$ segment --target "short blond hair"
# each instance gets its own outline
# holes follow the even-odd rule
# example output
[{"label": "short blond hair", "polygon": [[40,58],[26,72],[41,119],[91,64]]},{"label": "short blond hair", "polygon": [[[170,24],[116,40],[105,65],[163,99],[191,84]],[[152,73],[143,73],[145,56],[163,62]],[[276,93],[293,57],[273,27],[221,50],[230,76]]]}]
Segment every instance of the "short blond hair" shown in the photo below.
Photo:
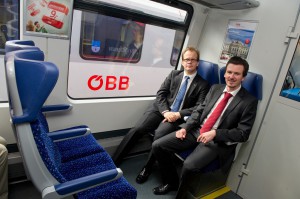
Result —
[{"label": "short blond hair", "polygon": [[200,54],[199,50],[195,49],[197,48],[191,47],[187,47],[187,48],[183,50],[182,55],[182,59],[184,59],[184,54],[188,51],[195,52],[197,55],[197,60],[198,62],[200,58]]}]

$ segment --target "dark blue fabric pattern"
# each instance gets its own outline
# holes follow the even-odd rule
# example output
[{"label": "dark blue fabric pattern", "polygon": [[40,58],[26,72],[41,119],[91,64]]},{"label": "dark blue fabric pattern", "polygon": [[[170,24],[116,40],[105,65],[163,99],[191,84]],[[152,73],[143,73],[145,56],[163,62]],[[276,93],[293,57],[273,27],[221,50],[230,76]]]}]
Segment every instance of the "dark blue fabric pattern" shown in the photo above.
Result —
[{"label": "dark blue fabric pattern", "polygon": [[[86,136],[76,138],[55,143],[46,135],[49,133],[47,121],[42,113],[40,113],[37,120],[30,123],[37,146],[37,147],[46,166],[52,175],[60,182],[64,182],[86,176],[108,170],[116,168],[111,158],[97,142],[94,137],[90,134]],[[83,199],[119,199],[123,198],[130,199],[134,199],[138,196],[136,190],[126,181],[124,177],[122,177],[114,181],[106,183],[84,191],[80,192],[73,197]]]}]

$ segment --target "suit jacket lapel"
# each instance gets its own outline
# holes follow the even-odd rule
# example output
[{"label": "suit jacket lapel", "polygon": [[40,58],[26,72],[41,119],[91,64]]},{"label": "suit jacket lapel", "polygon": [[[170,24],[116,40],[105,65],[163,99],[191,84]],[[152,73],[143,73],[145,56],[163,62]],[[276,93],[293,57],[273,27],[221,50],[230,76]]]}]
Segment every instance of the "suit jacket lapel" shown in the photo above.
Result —
[{"label": "suit jacket lapel", "polygon": [[175,98],[177,94],[180,88],[180,87],[184,73],[183,71],[182,73],[181,73],[177,76],[175,77],[175,81],[174,81],[176,85],[176,92],[175,90],[176,93]]},{"label": "suit jacket lapel", "polygon": [[191,83],[190,87],[189,87],[187,92],[186,94],[185,101],[189,95],[190,96],[193,91],[194,91],[198,84],[199,80],[199,78],[200,78],[197,74]]}]

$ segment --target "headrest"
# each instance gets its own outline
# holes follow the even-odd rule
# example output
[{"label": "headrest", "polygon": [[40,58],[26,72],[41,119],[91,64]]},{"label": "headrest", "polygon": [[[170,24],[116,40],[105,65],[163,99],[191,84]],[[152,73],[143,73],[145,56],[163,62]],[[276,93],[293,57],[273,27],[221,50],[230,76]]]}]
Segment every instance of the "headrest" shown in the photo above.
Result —
[{"label": "headrest", "polygon": [[[245,89],[259,100],[262,100],[262,85],[263,79],[262,75],[251,72],[248,72],[247,75],[242,83],[242,85]],[[220,83],[222,84],[226,84],[224,76],[226,67],[222,67],[220,70]]]},{"label": "headrest", "polygon": [[10,60],[12,58],[14,59],[16,53],[18,53],[19,58],[25,59],[29,59],[39,61],[44,61],[44,55],[43,51],[37,50],[25,49],[27,50],[19,50],[13,51],[6,53],[5,57],[6,61]]},{"label": "headrest", "polygon": [[53,63],[47,62],[30,60],[24,58],[28,57],[32,57],[41,52],[42,51],[16,51],[14,59],[15,75],[19,96],[22,108],[23,115],[19,116],[13,115],[12,116],[13,123],[17,123],[30,122],[35,120],[44,103],[53,89],[57,81],[59,73],[57,67]]},{"label": "headrest", "polygon": [[218,65],[207,61],[201,60],[200,59],[197,71],[200,76],[204,79],[208,81],[211,85],[216,84],[220,83],[219,82]]},{"label": "headrest", "polygon": [[[34,50],[39,51],[41,50],[37,47],[33,45],[35,45],[33,41],[29,40],[23,40],[25,41],[17,40],[10,40],[12,41],[7,41],[5,44],[5,55],[4,60],[6,64],[7,59],[8,61],[9,53],[10,53],[14,51],[21,50]],[[41,58],[39,57],[36,59],[33,58],[34,60],[44,60],[44,56],[43,55],[43,59],[39,59]],[[28,58],[28,59],[32,59],[32,58]]]},{"label": "headrest", "polygon": [[40,49],[37,47],[35,47],[35,45],[33,41],[29,40],[10,40],[12,41],[7,41],[5,44],[5,51],[6,53],[17,50],[28,49]]}]

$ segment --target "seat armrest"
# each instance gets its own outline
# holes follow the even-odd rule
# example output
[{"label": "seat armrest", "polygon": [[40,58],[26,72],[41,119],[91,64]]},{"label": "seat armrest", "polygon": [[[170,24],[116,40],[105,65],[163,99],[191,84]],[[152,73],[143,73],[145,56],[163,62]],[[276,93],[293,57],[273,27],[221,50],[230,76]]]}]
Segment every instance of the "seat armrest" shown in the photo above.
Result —
[{"label": "seat armrest", "polygon": [[69,129],[65,129],[52,132],[51,132],[47,134],[54,142],[61,141],[69,139],[74,139],[72,138],[84,136],[90,134],[91,132],[89,128],[71,128]]},{"label": "seat armrest", "polygon": [[72,109],[72,105],[70,104],[60,104],[56,105],[44,105],[41,110],[43,113],[48,112],[64,111],[70,110]]},{"label": "seat armrest", "polygon": [[113,169],[83,177],[76,179],[63,183],[58,184],[50,187],[45,188],[42,193],[42,198],[44,199],[57,198],[63,198],[69,195],[75,194],[77,193],[91,188],[117,179],[121,177],[123,174],[122,170],[118,168],[114,169]]}]

